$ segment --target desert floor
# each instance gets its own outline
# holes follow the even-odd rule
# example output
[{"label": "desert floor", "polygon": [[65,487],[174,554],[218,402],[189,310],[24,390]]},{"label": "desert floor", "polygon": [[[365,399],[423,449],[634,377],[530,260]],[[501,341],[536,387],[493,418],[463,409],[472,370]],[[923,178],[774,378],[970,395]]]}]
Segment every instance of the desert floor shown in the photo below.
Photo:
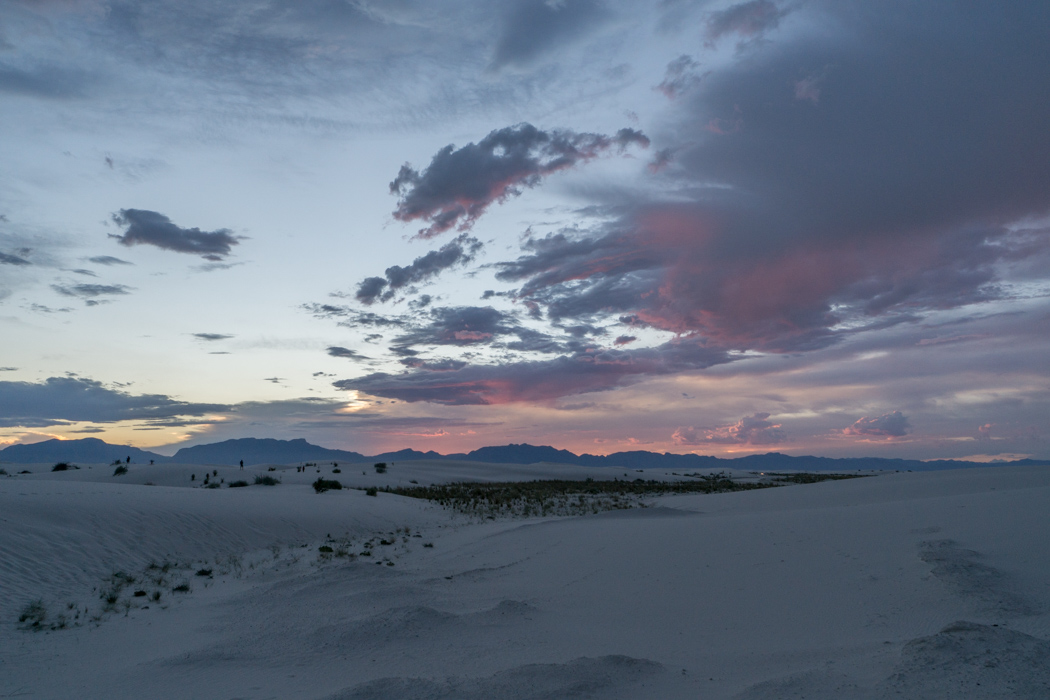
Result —
[{"label": "desert floor", "polygon": [[[426,501],[349,489],[318,494],[308,485],[320,474],[287,466],[218,467],[213,481],[280,477],[280,486],[200,489],[205,468],[191,465],[134,466],[122,477],[105,464],[52,473],[49,465],[2,465],[10,476],[0,476],[0,698],[269,698],[422,699],[717,698],[1049,698],[1050,685],[1050,469],[1009,467],[906,473],[734,493],[645,498],[648,507],[568,517],[486,519],[461,515]],[[666,472],[435,462],[404,462],[379,475],[368,465],[320,465],[322,475],[355,487],[455,481],[555,478],[691,478]]]}]

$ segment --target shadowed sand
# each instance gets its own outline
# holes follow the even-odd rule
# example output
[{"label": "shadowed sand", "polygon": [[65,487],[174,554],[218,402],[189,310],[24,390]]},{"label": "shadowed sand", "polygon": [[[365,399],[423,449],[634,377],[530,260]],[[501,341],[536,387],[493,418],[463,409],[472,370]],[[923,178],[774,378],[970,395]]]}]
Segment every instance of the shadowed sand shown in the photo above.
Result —
[{"label": "shadowed sand", "polygon": [[[308,485],[320,475],[357,488],[479,480],[642,477],[630,470],[408,461],[377,475],[371,465],[292,467],[215,468],[224,482],[274,475],[280,485],[200,489],[205,467],[185,465],[135,466],[118,478],[104,464],[53,474],[47,465],[18,465],[35,473],[0,478],[0,697],[313,698],[379,699],[526,698],[1044,698],[1050,695],[1050,469],[1013,467],[902,474],[734,493],[673,495],[644,499],[654,507],[573,517],[472,519],[418,499],[346,489],[318,494]],[[33,600],[44,604],[36,632],[27,630],[35,618],[18,621]],[[682,475],[646,472],[644,478],[685,479]]]}]

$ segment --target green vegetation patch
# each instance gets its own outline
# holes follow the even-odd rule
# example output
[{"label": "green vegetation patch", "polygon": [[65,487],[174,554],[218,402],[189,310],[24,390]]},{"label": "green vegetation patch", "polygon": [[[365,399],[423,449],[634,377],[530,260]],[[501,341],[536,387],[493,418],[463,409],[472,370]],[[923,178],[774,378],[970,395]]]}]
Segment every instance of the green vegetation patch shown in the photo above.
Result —
[{"label": "green vegetation patch", "polygon": [[389,488],[382,490],[399,495],[429,500],[462,513],[489,517],[508,516],[574,515],[592,512],[631,508],[639,505],[642,498],[655,495],[697,493],[719,493],[767,488],[780,485],[770,482],[735,482],[722,473],[702,476],[687,481],[627,480],[600,481],[589,480],[550,480],[480,483],[472,482]]},{"label": "green vegetation patch", "polygon": [[323,478],[319,478],[312,484],[316,493],[322,493],[329,490],[340,490],[343,488],[341,483],[336,480],[327,480]]},{"label": "green vegetation patch", "polygon": [[506,516],[519,517],[555,515],[575,515],[644,506],[643,498],[670,494],[723,493],[777,487],[792,483],[808,484],[826,480],[853,478],[860,475],[832,474],[784,474],[768,475],[776,478],[757,481],[734,481],[724,473],[711,474],[691,474],[689,480],[665,481],[636,479],[632,480],[546,480],[489,483],[461,482],[428,486],[401,486],[381,490],[399,495],[428,500],[464,514],[486,517]]},{"label": "green vegetation patch", "polygon": [[840,480],[866,477],[871,475],[863,474],[821,473],[776,473],[766,472],[764,476],[773,477],[773,481],[786,483],[809,484],[832,480]]}]

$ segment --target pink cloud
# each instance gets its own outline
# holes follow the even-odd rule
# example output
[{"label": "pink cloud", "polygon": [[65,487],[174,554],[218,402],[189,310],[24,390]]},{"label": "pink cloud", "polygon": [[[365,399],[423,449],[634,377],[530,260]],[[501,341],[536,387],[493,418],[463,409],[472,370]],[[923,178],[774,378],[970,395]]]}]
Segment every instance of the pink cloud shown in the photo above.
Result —
[{"label": "pink cloud", "polygon": [[877,437],[891,439],[905,436],[911,427],[908,418],[898,410],[872,418],[866,417],[860,418],[852,425],[842,430],[843,435],[867,437]]},{"label": "pink cloud", "polygon": [[672,434],[672,441],[677,445],[730,444],[772,445],[787,441],[787,435],[779,423],[768,421],[770,413],[760,412],[743,418],[733,424],[710,429],[690,427],[680,427]]}]

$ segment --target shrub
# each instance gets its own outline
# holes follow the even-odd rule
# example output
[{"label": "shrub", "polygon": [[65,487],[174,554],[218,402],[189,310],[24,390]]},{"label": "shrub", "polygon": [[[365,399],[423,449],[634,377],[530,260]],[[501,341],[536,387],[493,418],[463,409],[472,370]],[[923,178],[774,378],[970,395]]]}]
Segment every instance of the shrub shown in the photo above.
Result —
[{"label": "shrub", "polygon": [[133,596],[136,597],[146,597],[148,593],[144,590],[139,589],[141,590],[138,590],[134,591]]},{"label": "shrub", "polygon": [[60,462],[55,464],[52,468],[51,472],[66,471],[72,469],[76,469],[77,467],[64,462]]},{"label": "shrub", "polygon": [[375,472],[381,474],[386,473],[387,469],[387,464],[384,462],[379,462],[374,464]]},{"label": "shrub", "polygon": [[340,482],[336,480],[327,480],[323,478],[318,478],[313,484],[314,492],[321,493],[330,490],[340,490],[343,488]]},{"label": "shrub", "polygon": [[378,489],[375,487],[370,487],[366,489],[366,495],[374,497],[377,497]]},{"label": "shrub", "polygon": [[254,481],[255,485],[259,485],[274,486],[280,484],[280,480],[276,479],[275,477],[260,475],[255,477]]},{"label": "shrub", "polygon": [[318,551],[321,553],[331,553],[334,551],[333,548],[327,545],[324,545],[320,546]]},{"label": "shrub", "polygon": [[212,482],[205,485],[205,488],[212,489],[216,489],[221,488],[221,484]]},{"label": "shrub", "polygon": [[125,465],[121,465],[116,467],[113,473],[113,476],[118,476],[123,475],[128,473],[128,469]]},{"label": "shrub", "polygon": [[188,583],[182,583],[172,588],[172,591],[180,593],[189,593],[191,589]]},{"label": "shrub", "polygon": [[267,471],[270,472],[276,471],[276,467],[272,466],[270,467],[268,467]]},{"label": "shrub", "polygon": [[5,469],[1,468],[0,469],[0,475],[6,476],[8,473]]},{"label": "shrub", "polygon": [[332,472],[337,474],[342,472],[341,471],[339,468],[338,468],[333,468]]},{"label": "shrub", "polygon": [[247,481],[243,480],[232,481],[227,487],[232,488],[247,487],[249,485]]},{"label": "shrub", "polygon": [[42,600],[35,600],[28,603],[22,610],[18,619],[19,623],[22,623],[24,629],[40,630],[47,615],[46,609]]},{"label": "shrub", "polygon": [[206,577],[210,577],[212,574],[212,569],[207,568],[203,568],[196,571],[196,576]]}]

